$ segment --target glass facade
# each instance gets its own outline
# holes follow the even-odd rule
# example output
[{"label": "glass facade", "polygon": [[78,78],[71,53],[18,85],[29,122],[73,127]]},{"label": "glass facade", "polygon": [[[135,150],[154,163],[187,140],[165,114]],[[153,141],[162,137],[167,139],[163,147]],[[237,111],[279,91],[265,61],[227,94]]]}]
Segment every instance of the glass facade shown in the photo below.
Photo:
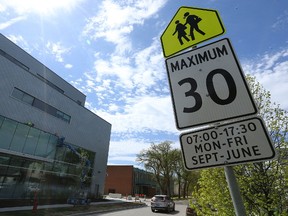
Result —
[{"label": "glass facade", "polygon": [[156,181],[153,176],[153,174],[143,170],[136,168],[134,168],[133,171],[133,190],[134,194],[144,194],[148,196],[149,197],[151,197],[158,193],[160,193],[160,189],[157,182]]},{"label": "glass facade", "polygon": [[[70,149],[58,146],[59,137],[28,125],[0,116],[0,199],[32,199],[36,190],[38,194],[39,199],[65,198],[66,199],[77,190],[80,189],[81,170],[85,169],[83,161],[74,153]],[[92,165],[94,161],[95,153],[75,146],[72,147],[80,154],[85,154]],[[91,177],[93,168],[91,166],[87,173],[87,178],[83,186],[89,188],[91,181]]]}]

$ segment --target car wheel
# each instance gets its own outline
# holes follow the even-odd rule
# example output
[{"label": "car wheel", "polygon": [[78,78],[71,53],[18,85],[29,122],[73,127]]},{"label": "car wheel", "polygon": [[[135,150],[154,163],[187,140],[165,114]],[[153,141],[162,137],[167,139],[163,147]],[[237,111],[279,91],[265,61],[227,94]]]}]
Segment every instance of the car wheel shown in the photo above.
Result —
[{"label": "car wheel", "polygon": [[156,212],[154,211],[156,210],[151,208],[151,211],[154,212]]}]

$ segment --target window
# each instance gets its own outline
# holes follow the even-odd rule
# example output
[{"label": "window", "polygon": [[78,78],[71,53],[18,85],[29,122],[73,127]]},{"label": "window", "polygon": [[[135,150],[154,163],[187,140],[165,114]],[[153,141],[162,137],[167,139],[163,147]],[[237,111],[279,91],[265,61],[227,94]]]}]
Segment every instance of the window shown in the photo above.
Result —
[{"label": "window", "polygon": [[42,101],[36,98],[35,98],[34,102],[32,106],[33,106],[43,111],[44,111],[49,114],[61,119],[57,114],[58,110],[57,109]]},{"label": "window", "polygon": [[33,104],[34,99],[35,98],[29,95],[25,94],[24,93],[22,100],[24,102],[28,104]]},{"label": "window", "polygon": [[63,120],[69,122],[70,122],[71,117],[68,115],[64,114],[63,117],[62,121]]},{"label": "window", "polygon": [[68,122],[69,124],[71,117],[70,116],[58,110],[56,112],[57,117],[63,120],[64,121]]},{"label": "window", "polygon": [[64,114],[65,113],[61,113],[63,112],[57,110],[56,113],[57,117],[59,118],[63,118]]},{"label": "window", "polygon": [[38,141],[38,142],[35,153],[36,156],[47,157],[46,150],[47,152],[47,146],[49,142],[50,136],[51,135],[45,132],[41,131],[40,134]]},{"label": "window", "polygon": [[25,145],[23,151],[23,153],[25,153],[29,154],[34,155],[37,145],[40,133],[40,130],[36,129],[37,128],[30,127],[29,133],[27,137]]},{"label": "window", "polygon": [[34,100],[34,97],[33,97],[22,91],[16,88],[15,87],[12,93],[12,95],[13,97],[18,99],[24,102],[25,103],[32,105]]},{"label": "window", "polygon": [[15,132],[11,143],[10,150],[20,152],[22,152],[22,150],[24,146],[28,132],[30,127],[24,124],[18,124]]},{"label": "window", "polygon": [[44,102],[24,92],[17,88],[14,88],[13,92],[12,93],[12,97],[16,98],[21,101],[32,106],[37,108],[43,111],[60,119],[68,123],[70,123],[71,117],[63,112]]},{"label": "window", "polygon": [[15,87],[12,93],[12,95],[14,98],[18,98],[16,99],[22,100],[23,96],[23,92],[16,88]]},{"label": "window", "polygon": [[4,123],[5,118],[2,116],[0,116],[0,128],[1,128],[3,121]]},{"label": "window", "polygon": [[1,49],[0,50],[0,55],[4,56],[6,58],[20,67],[27,71],[29,71],[29,67],[24,64],[16,59],[10,55],[6,53],[6,52]]},{"label": "window", "polygon": [[0,128],[0,138],[1,136],[0,143],[0,147],[4,149],[9,149],[10,144],[12,140],[14,132],[15,132],[16,126],[17,125],[14,121],[7,119],[5,119]]},{"label": "window", "polygon": [[46,153],[45,157],[50,159],[54,159],[56,152],[56,146],[58,138],[56,136],[52,135],[50,135],[49,142],[47,146]]},{"label": "window", "polygon": [[51,87],[58,91],[59,92],[63,94],[64,94],[64,90],[63,90],[48,80],[39,74],[37,72],[37,74],[40,79]]}]

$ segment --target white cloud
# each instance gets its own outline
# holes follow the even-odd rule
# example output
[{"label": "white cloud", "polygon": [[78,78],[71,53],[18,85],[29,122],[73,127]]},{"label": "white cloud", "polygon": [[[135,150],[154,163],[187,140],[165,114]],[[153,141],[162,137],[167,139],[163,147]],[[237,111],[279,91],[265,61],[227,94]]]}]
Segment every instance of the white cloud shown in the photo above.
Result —
[{"label": "white cloud", "polygon": [[4,5],[0,4],[0,11],[1,13],[5,12],[6,8],[5,9]]},{"label": "white cloud", "polygon": [[156,14],[161,7],[163,7],[167,0],[149,0],[141,1],[137,0],[121,1],[104,0],[100,6],[99,12],[96,16],[91,18],[87,20],[87,24],[84,29],[83,34],[95,40],[98,38],[103,38],[107,41],[116,44],[116,50],[121,53],[131,50],[131,43],[128,37],[129,33],[133,32],[134,25],[142,25],[146,19]]},{"label": "white cloud", "polygon": [[7,36],[9,40],[10,40],[19,46],[23,48],[21,49],[24,49],[26,52],[31,53],[33,49],[21,35],[9,35]]},{"label": "white cloud", "polygon": [[[142,168],[143,164],[139,164],[136,160],[137,156],[137,154],[139,154],[141,150],[146,150],[151,146],[152,142],[142,139],[124,139],[126,140],[116,141],[111,141],[110,143],[109,152],[108,163],[109,165],[116,164],[121,164],[125,165],[129,164],[139,166]],[[180,144],[177,140],[176,142],[172,143],[172,148],[180,148]],[[153,143],[157,144],[159,143],[158,142],[153,142]],[[164,142],[166,140],[163,140],[159,142]]]},{"label": "white cloud", "polygon": [[172,110],[172,105],[169,93],[164,64],[165,62],[161,52],[159,41],[154,39],[153,43],[148,47],[129,56],[112,54],[109,59],[102,59],[100,55],[96,55],[95,70],[85,74],[85,81],[81,88],[85,92],[97,94],[97,104],[95,108],[92,103],[87,103],[86,106],[98,115],[102,117],[113,125],[113,133],[136,132],[159,131],[170,133],[176,133],[176,128],[174,122],[174,116]]},{"label": "white cloud", "polygon": [[20,15],[32,13],[37,14],[41,16],[49,16],[53,15],[57,12],[61,12],[62,13],[66,11],[70,11],[80,4],[84,0],[60,0],[62,1],[56,0],[24,0],[26,1],[20,0],[0,0],[1,10],[4,11],[10,9],[14,10],[15,12],[16,13]]},{"label": "white cloud", "polygon": [[[134,94],[138,95],[145,94],[155,94],[155,92],[168,92],[168,82],[166,82],[166,76],[164,63],[164,59],[162,55],[160,45],[158,40],[154,39],[153,43],[148,47],[140,51],[130,55],[111,54],[110,58],[103,59],[100,54],[95,56],[94,71],[87,72],[84,74],[89,82],[85,82],[90,85],[81,88],[84,89],[94,89],[96,94],[105,90],[107,95],[107,91],[113,83],[115,88],[116,87],[120,88],[126,92],[134,91]],[[162,85],[165,80],[165,86]],[[110,80],[108,84],[106,80]],[[154,91],[150,91],[152,87]],[[94,88],[90,83],[93,83]],[[103,84],[105,80],[106,84]],[[163,82],[159,83],[159,81]]]},{"label": "white cloud", "polygon": [[256,76],[256,80],[261,83],[266,90],[270,91],[272,99],[272,101],[277,103],[284,109],[288,110],[288,102],[287,98],[288,92],[288,49],[285,49],[278,52],[271,54],[267,54],[259,59],[255,59],[247,61],[243,64],[243,68],[245,72]]},{"label": "white cloud", "polygon": [[177,133],[174,121],[174,117],[172,109],[172,105],[170,96],[163,97],[165,96],[156,97],[148,96],[144,96],[137,98],[129,98],[129,102],[125,106],[125,111],[121,113],[117,113],[113,114],[107,112],[107,110],[101,110],[94,108],[90,107],[88,108],[112,124],[113,129],[113,133],[140,133],[150,131],[160,131],[170,133]]},{"label": "white cloud", "polygon": [[109,110],[110,112],[114,112],[119,110],[119,106],[115,105],[117,104],[112,104],[110,105],[109,106]]},{"label": "white cloud", "polygon": [[26,16],[20,16],[13,18],[5,22],[1,23],[0,24],[0,30],[2,30],[18,22],[26,19]]},{"label": "white cloud", "polygon": [[74,66],[71,64],[65,64],[65,68],[70,69]]},{"label": "white cloud", "polygon": [[114,77],[118,78],[122,85],[124,85],[131,88],[132,87],[131,76],[132,76],[134,71],[130,64],[129,59],[129,58],[122,56],[116,55],[112,55],[111,58],[106,60],[102,59],[97,59],[94,64],[96,73],[96,81],[100,81],[104,78],[108,76]]},{"label": "white cloud", "polygon": [[152,45],[135,54],[135,62],[136,68],[133,78],[134,83],[138,85],[140,84],[140,86],[147,87],[155,85],[157,81],[165,79],[166,77],[165,73],[162,72],[165,71],[164,62],[165,62],[162,54],[160,46],[159,41],[154,39]]},{"label": "white cloud", "polygon": [[276,22],[272,25],[272,28],[277,29],[282,29],[287,27],[288,21],[288,10],[285,10],[283,14],[280,14],[277,18]]},{"label": "white cloud", "polygon": [[67,48],[65,47],[59,42],[55,43],[49,42],[46,45],[47,50],[48,48],[48,52],[55,56],[56,60],[56,61],[60,62],[64,62],[63,55],[66,54],[70,52],[71,48]]},{"label": "white cloud", "polygon": [[144,141],[146,140],[132,139],[126,139],[128,140],[117,141],[113,141],[110,143],[109,152],[109,159],[111,160],[115,160],[116,157],[118,161],[119,156],[120,158],[121,156],[123,160],[124,159],[124,154],[125,156],[126,161],[128,156],[128,160],[131,159],[131,155],[133,155],[132,157],[135,161],[135,154],[139,153],[141,149],[147,148],[147,142]]},{"label": "white cloud", "polygon": [[78,86],[80,86],[83,81],[82,78],[79,78],[79,79],[72,81],[70,81],[71,84],[77,87]]}]

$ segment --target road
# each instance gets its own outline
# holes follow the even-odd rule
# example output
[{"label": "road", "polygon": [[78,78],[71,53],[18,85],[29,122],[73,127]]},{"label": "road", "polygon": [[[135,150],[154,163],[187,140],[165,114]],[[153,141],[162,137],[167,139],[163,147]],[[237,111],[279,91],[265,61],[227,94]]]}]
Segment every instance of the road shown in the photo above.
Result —
[{"label": "road", "polygon": [[181,216],[185,216],[186,210],[186,205],[184,204],[180,204],[176,203],[175,208],[175,212],[167,213],[164,212],[160,212],[152,213],[151,209],[149,205],[145,207],[132,209],[117,211],[106,213],[100,213],[94,214],[92,215],[103,216],[136,216],[134,215],[143,216],[152,216],[150,215],[159,216],[172,215]]}]

